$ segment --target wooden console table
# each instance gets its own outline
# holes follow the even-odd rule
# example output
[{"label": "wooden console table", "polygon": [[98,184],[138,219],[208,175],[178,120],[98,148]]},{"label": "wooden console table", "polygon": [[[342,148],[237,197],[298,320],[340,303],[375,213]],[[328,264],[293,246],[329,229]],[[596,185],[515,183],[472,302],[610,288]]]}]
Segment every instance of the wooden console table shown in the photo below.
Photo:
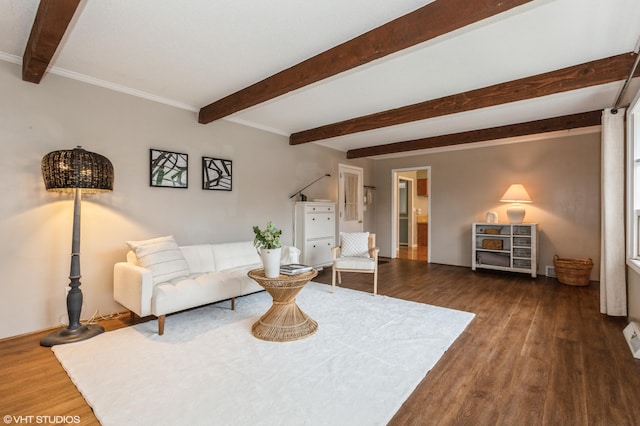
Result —
[{"label": "wooden console table", "polygon": [[256,337],[263,340],[281,342],[297,340],[307,337],[315,333],[318,327],[317,322],[312,319],[301,310],[296,303],[296,296],[308,282],[319,273],[314,269],[308,272],[295,275],[287,275],[281,274],[276,278],[266,278],[263,269],[255,269],[248,272],[248,276],[253,279],[267,291],[273,297],[273,303],[271,307],[252,327],[252,334]]}]

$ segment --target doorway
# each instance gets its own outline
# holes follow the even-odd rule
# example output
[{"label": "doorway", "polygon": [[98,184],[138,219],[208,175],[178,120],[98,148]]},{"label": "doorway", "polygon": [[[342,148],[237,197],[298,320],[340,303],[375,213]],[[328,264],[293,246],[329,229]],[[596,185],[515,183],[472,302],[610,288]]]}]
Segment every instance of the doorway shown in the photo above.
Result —
[{"label": "doorway", "polygon": [[392,257],[423,261],[429,262],[431,257],[429,251],[430,231],[431,221],[429,220],[430,204],[429,190],[431,185],[430,167],[427,166],[409,169],[392,169],[392,239]]}]

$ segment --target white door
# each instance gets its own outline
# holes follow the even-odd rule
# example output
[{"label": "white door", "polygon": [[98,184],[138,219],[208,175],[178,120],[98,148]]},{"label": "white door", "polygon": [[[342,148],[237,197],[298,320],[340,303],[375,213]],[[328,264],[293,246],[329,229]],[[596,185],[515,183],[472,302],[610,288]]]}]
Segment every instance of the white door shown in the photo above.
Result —
[{"label": "white door", "polygon": [[350,166],[339,164],[339,179],[338,202],[338,232],[363,232],[363,169],[358,167]]}]

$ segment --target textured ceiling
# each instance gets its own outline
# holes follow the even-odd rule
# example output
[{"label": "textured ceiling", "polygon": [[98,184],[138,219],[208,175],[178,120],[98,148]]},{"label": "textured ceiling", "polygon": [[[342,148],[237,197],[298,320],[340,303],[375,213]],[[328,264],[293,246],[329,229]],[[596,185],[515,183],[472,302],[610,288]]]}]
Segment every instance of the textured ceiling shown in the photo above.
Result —
[{"label": "textured ceiling", "polygon": [[[335,0],[311,1],[289,0],[253,1],[243,0],[134,0],[84,0],[51,64],[53,72],[195,111],[208,104],[431,2],[421,0]],[[633,51],[640,34],[640,0],[536,0],[498,15],[239,112],[226,119],[285,135],[319,126],[529,76]],[[610,107],[614,103],[623,82],[618,82],[519,102],[338,137],[314,143],[344,150],[540,119]],[[38,0],[0,0],[0,59],[17,62],[21,60],[38,5]],[[626,100],[634,93],[638,86],[634,83]]]}]

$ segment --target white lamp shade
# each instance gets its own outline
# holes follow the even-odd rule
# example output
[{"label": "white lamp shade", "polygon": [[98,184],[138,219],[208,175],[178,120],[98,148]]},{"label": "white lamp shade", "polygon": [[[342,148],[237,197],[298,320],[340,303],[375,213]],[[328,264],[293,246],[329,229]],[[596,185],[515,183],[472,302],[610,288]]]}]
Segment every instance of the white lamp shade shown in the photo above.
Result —
[{"label": "white lamp shade", "polygon": [[522,203],[531,203],[531,198],[522,184],[512,184],[500,199],[501,202]]}]

